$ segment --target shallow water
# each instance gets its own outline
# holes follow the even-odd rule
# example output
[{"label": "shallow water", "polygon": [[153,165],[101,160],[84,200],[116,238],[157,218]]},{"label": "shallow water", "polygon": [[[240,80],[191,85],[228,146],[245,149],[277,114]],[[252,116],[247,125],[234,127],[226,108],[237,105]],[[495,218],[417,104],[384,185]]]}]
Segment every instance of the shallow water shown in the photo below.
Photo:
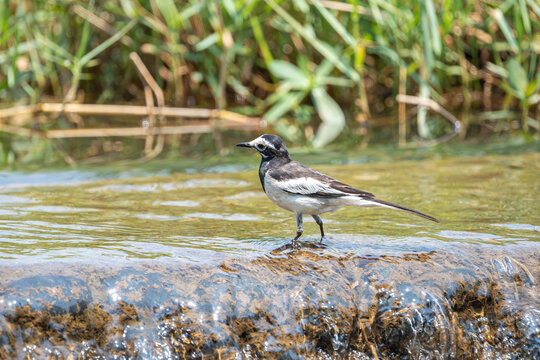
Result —
[{"label": "shallow water", "polygon": [[0,358],[123,358],[242,358],[428,358],[540,358],[540,225],[539,216],[540,154],[522,155],[391,162],[357,165],[320,165],[317,169],[386,200],[408,206],[441,219],[440,225],[393,210],[348,208],[323,216],[328,240],[320,245],[317,225],[307,217],[302,246],[294,250],[288,245],[296,230],[293,216],[267,201],[258,182],[255,157],[247,172],[226,172],[235,166],[204,173],[160,172],[158,176],[131,170],[112,174],[73,171],[31,175],[5,174],[0,180]]}]

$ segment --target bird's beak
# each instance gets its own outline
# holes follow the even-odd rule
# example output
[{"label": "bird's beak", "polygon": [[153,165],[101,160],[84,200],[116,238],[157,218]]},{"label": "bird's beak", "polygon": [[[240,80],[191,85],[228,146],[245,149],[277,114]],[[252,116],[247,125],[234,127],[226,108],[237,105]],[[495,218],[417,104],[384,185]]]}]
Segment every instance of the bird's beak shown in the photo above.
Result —
[{"label": "bird's beak", "polygon": [[243,142],[245,143],[240,143],[236,144],[236,146],[241,147],[245,147],[250,148],[252,147],[249,142]]}]

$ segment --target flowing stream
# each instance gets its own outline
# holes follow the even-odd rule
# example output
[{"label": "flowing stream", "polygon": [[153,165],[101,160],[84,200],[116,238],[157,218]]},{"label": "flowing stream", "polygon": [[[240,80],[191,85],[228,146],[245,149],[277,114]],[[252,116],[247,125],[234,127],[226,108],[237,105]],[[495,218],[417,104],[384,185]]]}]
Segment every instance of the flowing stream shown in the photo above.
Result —
[{"label": "flowing stream", "polygon": [[217,172],[181,172],[145,173],[134,170],[105,175],[88,170],[55,171],[40,173],[2,173],[0,177],[0,359],[259,359],[336,358],[365,359],[540,359],[540,154],[518,155],[314,166],[319,170],[388,201],[408,206],[441,219],[440,225],[408,214],[385,209],[346,208],[323,216],[328,239],[320,245],[317,224],[307,218],[300,248],[291,248],[290,241],[296,232],[293,215],[273,205],[261,191],[254,156],[248,169],[226,165]]}]

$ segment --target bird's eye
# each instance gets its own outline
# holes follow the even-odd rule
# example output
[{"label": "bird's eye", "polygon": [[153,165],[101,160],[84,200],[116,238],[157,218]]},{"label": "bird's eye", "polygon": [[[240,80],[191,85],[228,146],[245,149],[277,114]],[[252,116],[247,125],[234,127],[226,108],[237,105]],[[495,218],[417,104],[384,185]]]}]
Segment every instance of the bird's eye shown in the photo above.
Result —
[{"label": "bird's eye", "polygon": [[266,148],[265,145],[261,144],[257,144],[256,147],[258,150],[262,151]]}]

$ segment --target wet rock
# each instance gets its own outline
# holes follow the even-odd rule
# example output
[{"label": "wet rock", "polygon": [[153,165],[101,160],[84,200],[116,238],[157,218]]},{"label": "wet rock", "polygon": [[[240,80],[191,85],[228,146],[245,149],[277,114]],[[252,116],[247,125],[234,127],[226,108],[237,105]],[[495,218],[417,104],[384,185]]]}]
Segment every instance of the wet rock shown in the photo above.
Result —
[{"label": "wet rock", "polygon": [[[533,276],[540,271],[540,258],[533,248],[523,258],[515,255],[508,261],[501,249],[488,254],[472,248],[466,258],[455,252],[407,253],[377,257],[330,253],[324,246],[302,246],[298,248],[282,247],[269,254],[253,259],[235,259],[215,266],[149,263],[117,269],[93,267],[59,269],[57,276],[34,275],[7,282],[1,292],[4,299],[20,299],[10,305],[4,304],[0,324],[0,358],[93,359],[99,358],[184,359],[216,358],[293,359],[303,358],[322,359],[348,358],[353,359],[491,359],[495,358],[534,359],[540,355],[538,282]],[[500,272],[492,259],[497,259],[507,270]],[[30,302],[22,303],[25,296],[30,297]],[[475,266],[467,266],[473,258]],[[27,270],[39,272],[38,267]]]},{"label": "wet rock", "polygon": [[38,309],[42,309],[47,308],[50,313],[54,314],[66,312],[80,312],[84,310],[88,303],[92,303],[92,295],[87,283],[81,279],[70,276],[52,275],[46,275],[44,276],[33,276],[15,280],[10,282],[6,287],[7,291],[0,291],[0,311],[5,311],[11,307],[29,305],[33,308]]}]

